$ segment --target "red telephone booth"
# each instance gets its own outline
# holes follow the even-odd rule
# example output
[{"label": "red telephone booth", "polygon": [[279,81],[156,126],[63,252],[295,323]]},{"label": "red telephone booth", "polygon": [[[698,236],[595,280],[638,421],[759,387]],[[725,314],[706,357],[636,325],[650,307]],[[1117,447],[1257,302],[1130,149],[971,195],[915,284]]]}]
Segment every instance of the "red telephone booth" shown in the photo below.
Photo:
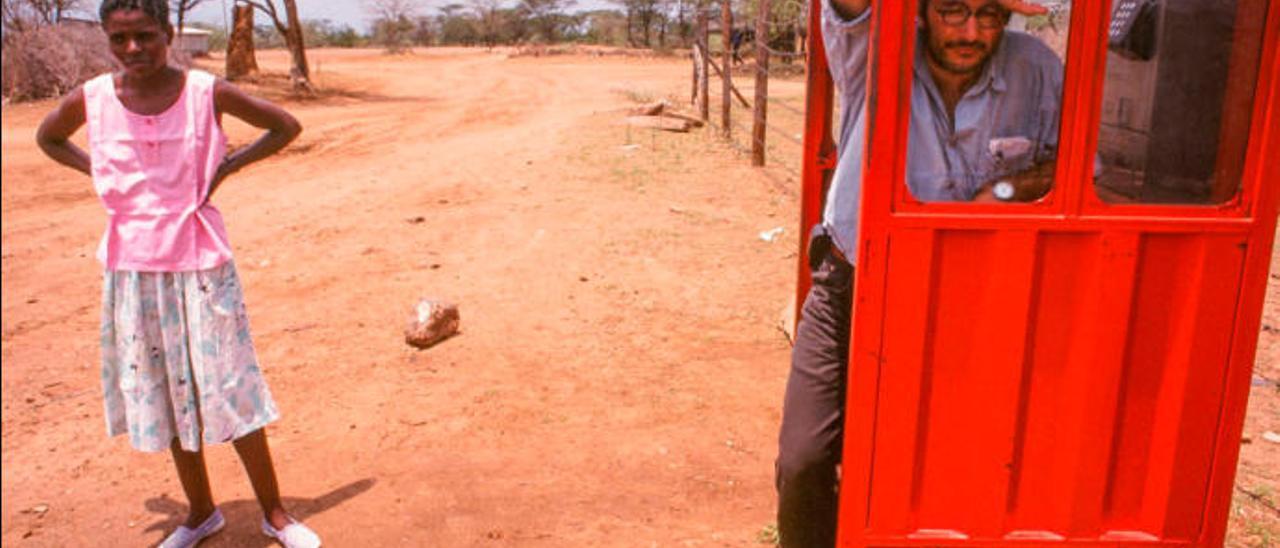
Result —
[{"label": "red telephone booth", "polygon": [[[1065,62],[1057,159],[1052,191],[1030,203],[927,203],[914,199],[905,183],[908,140],[917,2],[876,0],[872,9],[869,133],[865,161],[839,511],[839,546],[1013,546],[1037,544],[1219,546],[1224,537],[1280,199],[1280,2],[1265,0],[1065,1],[1070,27],[1062,57]],[[835,157],[831,134],[832,93],[818,21],[820,0],[810,8],[811,47],[801,235],[817,221]],[[808,287],[807,250],[801,242],[801,297]],[[1127,10],[1137,10],[1147,26],[1129,24]],[[1146,33],[1132,46],[1131,27]]]}]

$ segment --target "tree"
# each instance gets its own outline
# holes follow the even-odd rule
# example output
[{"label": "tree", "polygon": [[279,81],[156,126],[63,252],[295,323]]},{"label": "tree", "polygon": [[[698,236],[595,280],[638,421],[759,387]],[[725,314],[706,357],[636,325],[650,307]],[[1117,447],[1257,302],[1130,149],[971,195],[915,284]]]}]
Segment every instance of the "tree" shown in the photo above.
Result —
[{"label": "tree", "polygon": [[[668,25],[674,24],[674,30],[679,39],[679,46],[687,46],[692,45],[694,28],[692,17],[705,2],[698,0],[668,0],[666,21]],[[665,38],[666,29],[663,33]]]},{"label": "tree", "polygon": [[304,19],[303,25],[304,42],[312,47],[335,47],[350,48],[359,45],[362,37],[351,26],[344,24],[339,25],[328,19]]},{"label": "tree", "polygon": [[[766,44],[773,50],[792,53],[781,57],[782,63],[792,63],[803,52],[806,35],[808,12],[808,2],[804,0],[771,0],[768,34],[765,38]],[[743,0],[742,9],[748,21],[755,21],[759,5],[759,0]]]},{"label": "tree", "polygon": [[[661,16],[661,0],[615,0],[622,5],[627,17],[627,41],[630,46],[652,47],[651,33],[654,23],[658,21]],[[637,28],[641,31],[642,40],[638,42],[635,37],[635,32]]]},{"label": "tree", "polygon": [[562,29],[569,22],[564,12],[568,8],[574,4],[574,0],[521,0],[518,8],[519,12],[532,26],[534,31],[538,34],[548,43],[554,43],[558,41]]},{"label": "tree", "polygon": [[413,22],[414,26],[412,33],[411,40],[413,44],[423,46],[429,46],[434,45],[437,35],[437,30],[435,22],[431,17],[419,16]]},{"label": "tree", "polygon": [[36,14],[38,14],[44,24],[49,25],[58,23],[62,20],[64,15],[69,11],[82,8],[83,4],[82,0],[26,0],[26,2]]},{"label": "tree", "polygon": [[2,7],[2,27],[5,33],[20,32],[32,27],[49,26],[60,22],[67,13],[71,11],[84,8],[84,0],[3,0]]},{"label": "tree", "polygon": [[170,10],[175,14],[177,21],[177,33],[180,37],[185,24],[185,14],[200,4],[205,0],[170,0]]},{"label": "tree", "polygon": [[257,72],[258,68],[255,55],[253,15],[255,11],[252,6],[237,4],[233,8],[233,27],[228,40],[225,68],[226,77],[231,81]]},{"label": "tree", "polygon": [[19,33],[25,30],[28,25],[27,19],[24,15],[24,4],[18,0],[4,0],[0,7],[0,20],[2,24],[1,28],[5,34],[6,42],[11,33]]},{"label": "tree", "polygon": [[366,12],[373,16],[374,22],[374,36],[389,52],[398,52],[404,49],[416,27],[414,20],[420,5],[417,0],[363,0],[363,5]]},{"label": "tree", "polygon": [[437,17],[441,44],[455,44],[470,45],[477,42],[477,24],[472,15],[467,12],[467,7],[458,3],[452,3],[439,8],[440,13]]},{"label": "tree", "polygon": [[477,38],[489,48],[493,47],[502,39],[504,28],[504,20],[502,4],[501,0],[471,0],[472,7],[474,12]]},{"label": "tree", "polygon": [[581,14],[584,19],[585,33],[584,40],[590,43],[617,46],[626,45],[626,27],[627,23],[625,15],[621,12],[614,10],[595,10]]},{"label": "tree", "polygon": [[309,68],[306,56],[302,28],[297,11],[296,0],[280,0],[283,5],[284,19],[280,17],[280,11],[276,5],[276,0],[236,0],[237,2],[249,5],[266,14],[271,18],[272,23],[283,38],[291,56],[291,64],[290,77],[295,91],[312,93],[314,88],[310,81]]}]

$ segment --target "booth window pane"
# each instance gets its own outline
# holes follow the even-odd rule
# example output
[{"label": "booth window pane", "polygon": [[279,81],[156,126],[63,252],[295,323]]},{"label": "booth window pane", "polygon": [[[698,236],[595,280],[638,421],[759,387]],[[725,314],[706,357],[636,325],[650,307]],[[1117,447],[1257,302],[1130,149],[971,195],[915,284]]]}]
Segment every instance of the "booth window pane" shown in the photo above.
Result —
[{"label": "booth window pane", "polygon": [[1094,189],[1103,200],[1115,203],[1214,204],[1232,199],[1240,188],[1268,0],[1114,0],[1109,32]]},{"label": "booth window pane", "polygon": [[1069,35],[1071,2],[1059,0],[1032,0],[1048,10],[1048,14],[1025,16],[1010,12],[993,0],[931,0],[922,4],[920,16],[923,23],[917,40],[905,182],[914,198],[927,202],[1000,201],[1033,202],[1051,192],[1058,150],[1065,54]]}]

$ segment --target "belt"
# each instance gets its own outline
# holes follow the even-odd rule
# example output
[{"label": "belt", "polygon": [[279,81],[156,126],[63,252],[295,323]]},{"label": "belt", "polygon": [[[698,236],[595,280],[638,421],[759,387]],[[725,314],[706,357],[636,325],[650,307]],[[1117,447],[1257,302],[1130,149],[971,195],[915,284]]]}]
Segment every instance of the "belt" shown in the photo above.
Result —
[{"label": "belt", "polygon": [[834,241],[831,241],[829,246],[828,253],[833,257],[837,258],[842,262],[846,264],[851,264],[850,262],[839,248]]}]

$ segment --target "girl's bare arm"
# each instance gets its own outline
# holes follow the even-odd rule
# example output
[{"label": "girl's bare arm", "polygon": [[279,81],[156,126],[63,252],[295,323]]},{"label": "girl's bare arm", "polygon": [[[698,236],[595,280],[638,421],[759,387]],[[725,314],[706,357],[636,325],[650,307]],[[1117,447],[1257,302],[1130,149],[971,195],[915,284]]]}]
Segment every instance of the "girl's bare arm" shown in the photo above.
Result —
[{"label": "girl's bare arm", "polygon": [[224,80],[218,80],[214,88],[215,107],[220,114],[228,114],[240,119],[253,126],[267,130],[261,137],[248,146],[228,155],[219,169],[210,188],[210,197],[227,176],[250,164],[268,157],[281,150],[297,137],[301,130],[301,126],[295,118],[283,109],[268,101],[251,96]]},{"label": "girl's bare arm", "polygon": [[89,154],[68,139],[86,122],[83,88],[78,87],[64,98],[43,120],[37,132],[36,140],[40,148],[52,159],[87,175],[91,175],[91,165]]}]

